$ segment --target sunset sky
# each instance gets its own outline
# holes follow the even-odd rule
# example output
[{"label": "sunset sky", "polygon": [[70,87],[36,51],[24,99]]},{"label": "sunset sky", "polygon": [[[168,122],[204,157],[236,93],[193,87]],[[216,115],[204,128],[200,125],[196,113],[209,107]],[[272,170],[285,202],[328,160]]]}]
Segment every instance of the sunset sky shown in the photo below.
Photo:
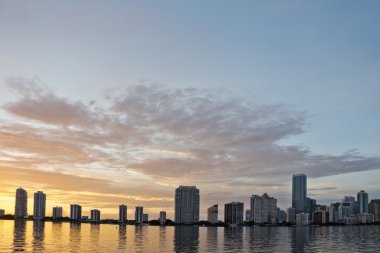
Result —
[{"label": "sunset sky", "polygon": [[217,202],[221,206],[232,201],[243,201],[247,210],[251,194],[261,195],[265,192],[278,199],[279,208],[291,207],[291,176],[301,172],[308,176],[308,195],[321,204],[329,204],[348,195],[355,196],[362,189],[368,191],[370,200],[380,196],[380,1],[210,1],[41,1],[0,0],[0,208],[13,215],[16,188],[23,187],[29,194],[28,214],[32,214],[33,192],[41,190],[47,193],[47,215],[51,215],[52,205],[64,206],[64,215],[68,215],[70,202],[81,204],[86,212],[94,208],[101,209],[102,217],[116,218],[119,204],[128,204],[128,218],[132,220],[135,206],[144,206],[151,219],[158,217],[159,210],[166,210],[172,220],[174,212],[174,189],[180,185],[196,185],[201,191],[201,219],[206,219],[206,209]]}]

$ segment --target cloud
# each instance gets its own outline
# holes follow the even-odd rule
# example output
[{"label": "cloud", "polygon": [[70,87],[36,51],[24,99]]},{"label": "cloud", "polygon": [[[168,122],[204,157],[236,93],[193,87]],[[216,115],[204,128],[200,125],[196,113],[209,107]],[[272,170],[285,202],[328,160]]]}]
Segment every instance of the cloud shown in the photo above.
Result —
[{"label": "cloud", "polygon": [[[282,140],[304,133],[308,123],[309,113],[281,104],[265,105],[254,103],[254,98],[249,99],[231,95],[228,91],[213,91],[190,88],[186,89],[176,89],[154,84],[144,84],[129,86],[116,92],[108,92],[104,101],[96,100],[90,102],[74,101],[57,95],[38,80],[15,79],[9,80],[9,87],[17,93],[17,99],[5,103],[2,108],[11,115],[16,116],[9,122],[0,122],[0,167],[4,168],[8,166],[32,171],[50,171],[62,173],[56,177],[79,176],[78,191],[116,192],[123,191],[146,191],[155,196],[148,188],[163,192],[163,196],[172,198],[174,187],[180,184],[196,184],[205,194],[212,193],[218,198],[225,196],[241,196],[241,191],[247,192],[247,196],[264,192],[281,194],[289,189],[292,174],[304,173],[313,178],[370,170],[380,169],[380,157],[367,157],[356,150],[348,150],[339,155],[326,155],[316,154],[304,146],[279,145]],[[59,180],[52,180],[60,189],[69,191],[70,185],[61,186]],[[205,199],[206,206],[217,200]],[[31,176],[30,180],[41,183],[40,179]],[[113,183],[107,183],[93,179],[107,180]],[[17,178],[15,173],[7,176]],[[91,187],[86,188],[87,182]]]}]

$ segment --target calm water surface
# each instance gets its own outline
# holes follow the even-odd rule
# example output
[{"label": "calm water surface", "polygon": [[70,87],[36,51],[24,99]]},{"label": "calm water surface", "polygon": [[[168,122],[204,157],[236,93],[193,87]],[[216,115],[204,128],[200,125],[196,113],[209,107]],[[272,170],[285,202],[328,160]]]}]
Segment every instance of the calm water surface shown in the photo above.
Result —
[{"label": "calm water surface", "polygon": [[99,225],[41,222],[0,220],[0,252],[117,252],[380,252],[380,226],[353,226],[319,227],[239,227],[235,228],[193,227],[181,226],[175,227],[138,226]]}]

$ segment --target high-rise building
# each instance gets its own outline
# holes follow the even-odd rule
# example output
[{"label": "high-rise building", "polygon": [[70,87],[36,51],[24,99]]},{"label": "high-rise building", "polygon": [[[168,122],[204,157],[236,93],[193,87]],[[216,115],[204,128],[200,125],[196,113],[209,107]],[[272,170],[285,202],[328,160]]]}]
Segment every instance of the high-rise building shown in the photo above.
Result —
[{"label": "high-rise building", "polygon": [[285,211],[280,209],[281,208],[277,208],[277,216],[276,214],[277,219],[277,223],[280,224],[286,221],[286,213]]},{"label": "high-rise building", "polygon": [[145,223],[149,222],[149,215],[145,213],[143,215],[143,223]]},{"label": "high-rise building", "polygon": [[39,192],[34,193],[34,210],[33,215],[34,219],[38,220],[42,220],[45,218],[46,206],[46,194],[41,191],[37,191]]},{"label": "high-rise building", "polygon": [[296,213],[302,213],[306,212],[307,204],[307,179],[306,175],[302,174],[296,174],[298,175],[293,175],[292,182],[292,207],[296,209]]},{"label": "high-rise building", "polygon": [[248,221],[252,221],[251,214],[251,210],[249,209],[247,209],[245,213],[245,220]]},{"label": "high-rise building", "polygon": [[218,223],[218,204],[216,204],[208,208],[208,222],[212,223],[210,224],[214,224]]},{"label": "high-rise building", "polygon": [[161,225],[165,225],[166,223],[166,212],[164,211],[160,211],[159,221]]},{"label": "high-rise building", "polygon": [[237,224],[241,224],[243,223],[244,211],[244,203],[238,202],[233,202],[225,204],[224,221],[225,223],[234,225]]},{"label": "high-rise building", "polygon": [[194,186],[179,186],[175,192],[175,223],[199,223],[199,215],[200,199],[199,190]]},{"label": "high-rise building", "polygon": [[16,194],[15,211],[15,218],[25,218],[28,216],[27,211],[27,191],[21,188],[19,188],[16,190]]},{"label": "high-rise building", "polygon": [[371,200],[371,201],[369,205],[369,213],[374,215],[374,221],[380,221],[380,199],[375,199]]},{"label": "high-rise building", "polygon": [[304,226],[309,224],[309,213],[297,213],[296,216],[296,225],[299,226]]},{"label": "high-rise building", "polygon": [[121,205],[119,205],[119,222],[121,223],[125,223],[127,220],[127,206],[123,204]]},{"label": "high-rise building", "polygon": [[78,221],[81,220],[82,216],[82,207],[80,205],[76,204],[71,204],[70,207],[70,219],[74,221]]},{"label": "high-rise building", "polygon": [[357,194],[358,210],[359,214],[367,214],[368,212],[368,193],[367,193],[363,190],[362,190]]},{"label": "high-rise building", "polygon": [[53,219],[62,218],[63,216],[63,211],[62,207],[55,206],[57,207],[53,207],[53,213],[52,211],[53,217]]},{"label": "high-rise building", "polygon": [[143,222],[143,207],[141,206],[137,206],[135,209],[135,223],[138,224],[142,224]]},{"label": "high-rise building", "polygon": [[91,221],[95,221],[96,222],[100,221],[100,211],[96,209],[94,209],[90,211],[91,215]]},{"label": "high-rise building", "polygon": [[255,222],[254,223],[258,224],[265,223],[276,223],[277,205],[277,200],[272,197],[269,197],[267,193],[264,193],[261,197],[257,195],[252,195],[251,200],[251,220]]},{"label": "high-rise building", "polygon": [[295,224],[296,220],[296,212],[295,208],[291,207],[290,207],[286,209],[286,220],[288,223]]},{"label": "high-rise building", "polygon": [[5,215],[5,210],[4,209],[0,209],[0,217]]}]

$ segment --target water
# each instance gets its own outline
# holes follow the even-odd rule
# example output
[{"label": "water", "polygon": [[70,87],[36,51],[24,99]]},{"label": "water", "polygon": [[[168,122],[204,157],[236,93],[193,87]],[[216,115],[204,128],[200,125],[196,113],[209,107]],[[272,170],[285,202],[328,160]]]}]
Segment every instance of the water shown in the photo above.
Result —
[{"label": "water", "polygon": [[189,227],[185,226],[179,227],[131,226],[78,224],[62,223],[0,220],[0,252],[115,252],[380,252],[380,226],[357,226],[311,227],[239,227],[232,228],[214,227]]}]

